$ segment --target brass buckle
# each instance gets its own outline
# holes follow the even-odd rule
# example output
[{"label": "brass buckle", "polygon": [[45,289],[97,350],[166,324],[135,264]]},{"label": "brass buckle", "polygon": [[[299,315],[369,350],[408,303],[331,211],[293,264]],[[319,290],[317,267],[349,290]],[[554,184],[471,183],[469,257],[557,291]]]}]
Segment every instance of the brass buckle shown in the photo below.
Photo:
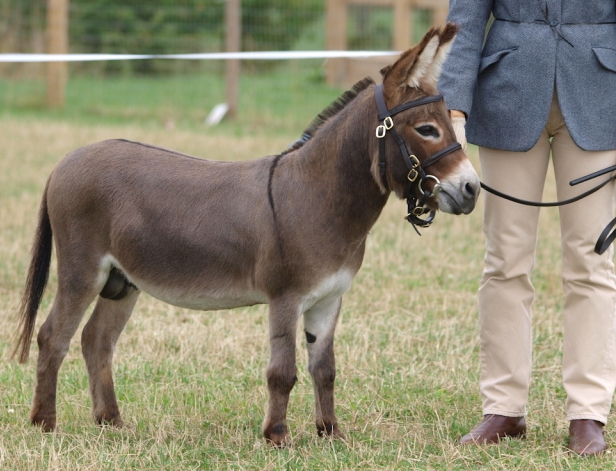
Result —
[{"label": "brass buckle", "polygon": [[420,207],[417,207],[413,208],[412,213],[413,215],[418,217],[423,215],[426,211],[424,206]]},{"label": "brass buckle", "polygon": [[418,159],[415,155],[411,155],[410,154],[409,159],[411,161],[412,167],[409,171],[407,175],[407,179],[412,183],[415,182],[419,175],[417,169],[420,165],[420,163]]},{"label": "brass buckle", "polygon": [[387,130],[393,128],[393,121],[391,117],[386,117],[381,125],[377,126],[376,131],[376,137],[380,139],[384,137],[385,137]]}]

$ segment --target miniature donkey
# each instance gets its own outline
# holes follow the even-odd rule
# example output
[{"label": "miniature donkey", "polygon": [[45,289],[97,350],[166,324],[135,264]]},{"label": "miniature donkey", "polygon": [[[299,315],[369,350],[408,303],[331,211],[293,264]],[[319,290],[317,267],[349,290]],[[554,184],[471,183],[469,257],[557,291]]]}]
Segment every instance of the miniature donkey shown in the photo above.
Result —
[{"label": "miniature donkey", "polygon": [[[453,24],[441,29],[431,29],[417,46],[405,52],[394,64],[383,69],[382,86],[365,78],[318,116],[297,143],[281,154],[243,162],[208,161],[150,145],[120,139],[92,144],[69,153],[52,171],[43,194],[27,280],[20,310],[20,335],[15,351],[22,363],[27,360],[40,301],[48,279],[53,239],[57,256],[58,288],[50,313],[38,332],[37,383],[29,420],[49,432],[56,427],[56,395],[58,371],[85,311],[95,298],[96,306],[81,335],[82,349],[88,372],[94,420],[122,427],[112,377],[112,353],[142,290],[172,305],[208,311],[268,302],[271,355],[266,372],[269,399],[262,432],[269,443],[280,447],[288,441],[286,414],[290,392],[296,381],[296,334],[299,318],[303,315],[309,360],[308,368],[314,383],[316,425],[319,434],[344,438],[334,414],[335,367],[333,337],[342,298],[362,264],[366,239],[391,193],[406,199],[421,192],[425,208],[456,214],[472,212],[479,192],[479,178],[456,141],[445,104],[435,89],[440,69],[458,29]],[[380,116],[383,109],[397,115],[395,127],[392,118]],[[374,97],[380,87],[381,105]],[[400,104],[415,103],[400,111]]]}]

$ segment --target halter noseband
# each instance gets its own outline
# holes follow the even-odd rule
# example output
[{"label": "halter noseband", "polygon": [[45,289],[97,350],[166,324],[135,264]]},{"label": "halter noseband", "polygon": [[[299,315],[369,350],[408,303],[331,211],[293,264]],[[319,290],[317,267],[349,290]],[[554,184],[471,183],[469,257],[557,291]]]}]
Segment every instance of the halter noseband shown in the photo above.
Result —
[{"label": "halter noseband", "polygon": [[[447,155],[462,148],[460,144],[456,142],[442,149],[420,163],[419,159],[409,152],[404,141],[394,128],[393,116],[407,109],[443,100],[443,95],[433,95],[399,105],[389,110],[385,102],[382,83],[375,86],[375,96],[378,112],[379,124],[376,129],[376,136],[379,141],[379,170],[383,184],[387,189],[385,150],[385,135],[390,131],[399,147],[405,162],[409,170],[407,177],[409,183],[406,190],[408,209],[408,213],[405,219],[412,224],[417,232],[416,226],[427,227],[433,222],[436,212],[426,206],[427,200],[440,190],[440,182],[435,176],[426,174],[423,170]],[[432,178],[436,183],[431,192],[422,189],[422,181]],[[429,213],[428,217],[422,220],[420,216]],[[420,198],[416,197],[417,192],[421,194]]]}]

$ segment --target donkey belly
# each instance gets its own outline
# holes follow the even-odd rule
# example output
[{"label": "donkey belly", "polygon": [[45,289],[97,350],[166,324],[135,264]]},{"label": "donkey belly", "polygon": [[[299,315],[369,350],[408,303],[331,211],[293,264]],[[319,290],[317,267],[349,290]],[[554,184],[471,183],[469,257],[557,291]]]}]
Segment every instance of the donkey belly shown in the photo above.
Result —
[{"label": "donkey belly", "polygon": [[136,279],[135,284],[141,289],[157,299],[175,306],[196,310],[210,310],[229,309],[233,308],[267,303],[268,299],[264,294],[257,291],[243,290],[236,288],[231,289],[201,290],[176,289],[151,285],[147,282],[141,282]]},{"label": "donkey belly", "polygon": [[224,297],[218,298],[210,297],[175,299],[168,299],[152,294],[156,298],[175,306],[196,310],[201,310],[206,311],[213,310],[230,309],[239,307],[250,306],[258,304],[264,304],[268,302],[266,297],[262,296],[257,293],[248,293],[238,297]]},{"label": "donkey belly", "polygon": [[107,286],[114,268],[118,270],[125,277],[127,282],[133,285],[138,289],[149,294],[155,298],[175,306],[197,310],[211,310],[226,309],[267,303],[268,299],[265,294],[253,288],[248,280],[234,280],[217,278],[208,283],[206,279],[192,279],[190,283],[185,279],[176,278],[177,283],[169,282],[165,284],[158,283],[151,278],[138,273],[132,273],[128,270],[114,257],[108,254],[102,258],[99,266],[98,283],[100,287],[99,291],[104,291]]}]

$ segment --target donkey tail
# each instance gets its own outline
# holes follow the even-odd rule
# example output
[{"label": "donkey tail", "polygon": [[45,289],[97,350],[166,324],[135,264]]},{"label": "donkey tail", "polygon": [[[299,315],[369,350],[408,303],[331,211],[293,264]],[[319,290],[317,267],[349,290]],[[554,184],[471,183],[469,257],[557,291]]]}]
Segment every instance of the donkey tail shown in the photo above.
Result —
[{"label": "donkey tail", "polygon": [[19,337],[11,358],[19,352],[19,363],[27,363],[38,309],[49,277],[52,249],[52,230],[48,212],[47,199],[48,181],[44,191],[38,215],[38,223],[34,239],[24,293],[22,297],[18,313],[19,321],[19,326],[17,330]]}]

